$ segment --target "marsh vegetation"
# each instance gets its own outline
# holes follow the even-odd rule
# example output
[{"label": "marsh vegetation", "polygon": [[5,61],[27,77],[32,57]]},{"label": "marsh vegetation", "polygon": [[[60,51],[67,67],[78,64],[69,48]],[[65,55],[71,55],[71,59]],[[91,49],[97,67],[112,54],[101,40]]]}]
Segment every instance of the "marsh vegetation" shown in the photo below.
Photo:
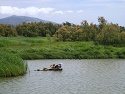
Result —
[{"label": "marsh vegetation", "polygon": [[24,60],[18,56],[11,53],[5,52],[1,51],[3,52],[0,52],[0,76],[5,77],[9,77],[21,75],[25,74],[27,70],[27,66],[26,62],[22,61]]},{"label": "marsh vegetation", "polygon": [[2,51],[19,55],[21,58],[26,60],[27,59],[87,59],[110,58],[125,58],[125,47],[118,47],[103,45],[95,45],[94,42],[90,41],[91,42],[78,42],[80,41],[72,42],[58,42],[54,41],[54,38],[48,39],[49,38],[38,37],[34,38],[20,37],[1,37],[0,40],[0,51]]}]

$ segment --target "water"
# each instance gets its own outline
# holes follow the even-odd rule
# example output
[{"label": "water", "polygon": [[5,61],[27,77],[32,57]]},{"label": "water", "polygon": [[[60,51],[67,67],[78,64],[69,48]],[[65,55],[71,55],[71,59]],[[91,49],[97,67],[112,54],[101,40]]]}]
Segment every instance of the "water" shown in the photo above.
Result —
[{"label": "water", "polygon": [[[82,59],[84,60],[30,60],[26,62],[28,62],[29,70],[27,74],[23,76],[14,77],[6,78],[0,78],[0,94],[125,94],[125,60],[119,59],[94,59],[86,60]],[[40,68],[47,67],[52,64],[56,63],[54,64],[62,63],[63,69],[63,71],[33,71],[36,69]]]}]

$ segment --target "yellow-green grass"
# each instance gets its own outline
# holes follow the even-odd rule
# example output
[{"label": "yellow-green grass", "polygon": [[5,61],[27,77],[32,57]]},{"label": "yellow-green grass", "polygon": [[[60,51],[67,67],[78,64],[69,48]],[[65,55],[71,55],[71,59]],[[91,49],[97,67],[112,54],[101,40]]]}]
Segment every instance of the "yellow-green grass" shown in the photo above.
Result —
[{"label": "yellow-green grass", "polygon": [[27,65],[22,58],[18,56],[11,53],[5,52],[0,52],[0,77],[9,77],[21,75],[25,74],[27,70]]}]

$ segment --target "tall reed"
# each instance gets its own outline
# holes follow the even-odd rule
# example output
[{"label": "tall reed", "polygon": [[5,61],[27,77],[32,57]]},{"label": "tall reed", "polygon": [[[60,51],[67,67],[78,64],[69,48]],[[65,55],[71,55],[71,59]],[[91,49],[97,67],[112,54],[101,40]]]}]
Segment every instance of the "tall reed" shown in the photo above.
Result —
[{"label": "tall reed", "polygon": [[24,60],[18,56],[11,53],[4,52],[0,52],[0,77],[9,77],[21,75],[25,74],[27,70],[27,66],[26,62],[22,61]]},{"label": "tall reed", "polygon": [[75,42],[63,42],[49,41],[47,38],[39,37],[30,38],[26,37],[0,37],[0,52],[2,51],[10,53],[19,54],[21,58],[26,59],[24,60],[35,59],[99,59],[116,58],[120,58],[125,59],[125,47],[116,47],[112,46],[96,45],[92,42],[77,41]]}]

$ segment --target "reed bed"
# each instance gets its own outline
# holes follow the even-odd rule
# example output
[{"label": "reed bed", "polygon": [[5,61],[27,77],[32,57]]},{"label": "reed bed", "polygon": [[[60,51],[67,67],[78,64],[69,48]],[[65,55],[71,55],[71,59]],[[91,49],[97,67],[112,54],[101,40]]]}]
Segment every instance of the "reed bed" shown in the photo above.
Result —
[{"label": "reed bed", "polygon": [[9,77],[21,75],[25,74],[27,70],[27,63],[23,61],[23,59],[17,55],[15,55],[11,53],[4,52],[0,52],[0,77]]},{"label": "reed bed", "polygon": [[77,41],[73,42],[58,42],[51,38],[51,41],[44,37],[37,37],[33,38],[23,37],[1,37],[0,40],[0,52],[2,51],[10,53],[17,54],[23,59],[25,60],[38,59],[101,59],[118,58],[125,59],[125,47],[118,47],[110,46],[100,45],[96,45],[92,42]]}]

